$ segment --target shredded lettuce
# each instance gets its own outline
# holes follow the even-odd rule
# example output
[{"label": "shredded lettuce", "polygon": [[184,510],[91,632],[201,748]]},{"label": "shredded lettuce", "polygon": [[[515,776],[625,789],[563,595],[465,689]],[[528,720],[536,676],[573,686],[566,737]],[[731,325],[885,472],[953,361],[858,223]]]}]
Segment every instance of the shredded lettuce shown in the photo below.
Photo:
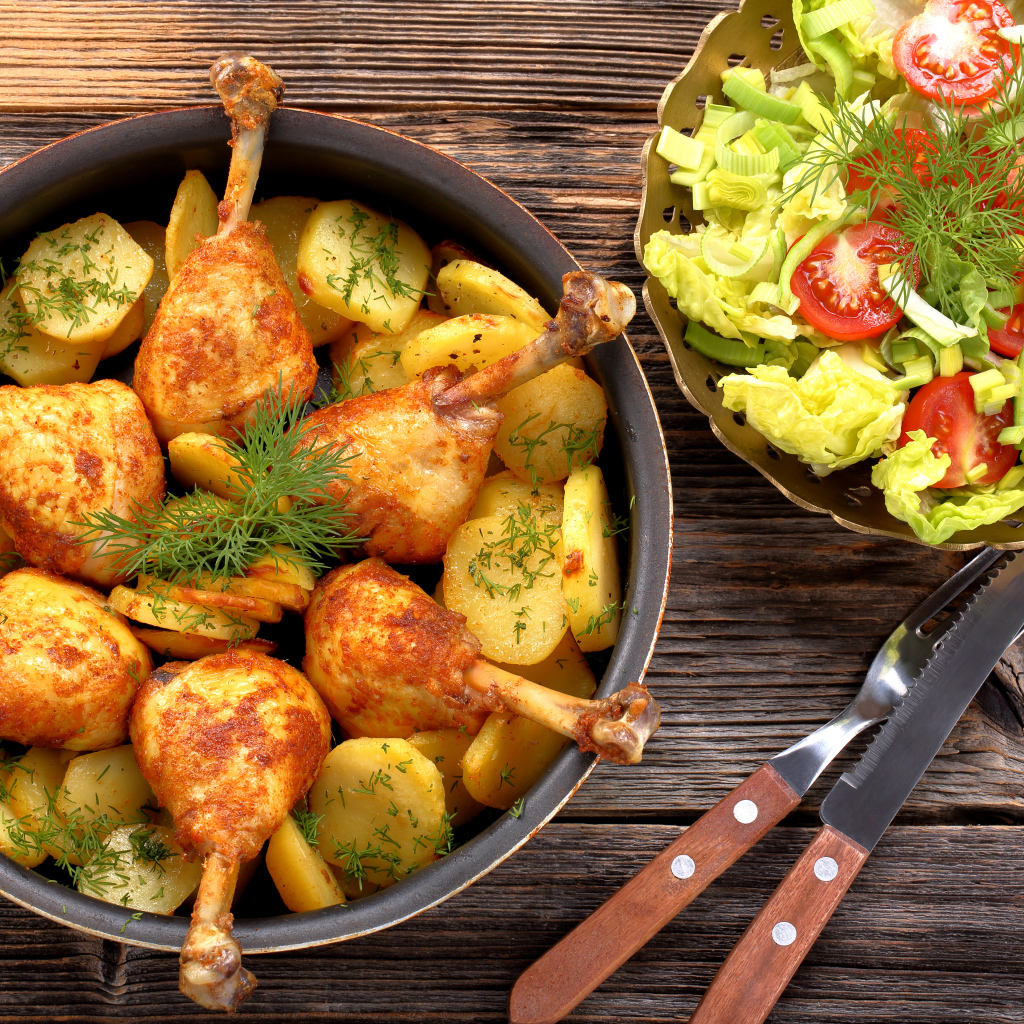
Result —
[{"label": "shredded lettuce", "polygon": [[[884,0],[881,4],[876,0],[876,13],[847,23],[834,30],[839,41],[851,58],[854,69],[875,73],[893,81],[898,79],[898,72],[893,62],[892,49],[895,30],[918,11],[907,14],[894,25],[890,24],[889,12],[878,8],[885,8]],[[807,47],[807,40],[803,27],[803,15],[810,11],[822,9],[837,0],[793,0],[793,14],[801,45],[812,61],[823,70],[826,66],[824,60]]]},{"label": "shredded lettuce", "polygon": [[719,381],[724,393],[723,404],[730,410],[744,412],[749,423],[783,451],[796,455],[822,476],[868,458],[899,435],[904,407],[899,394],[885,381],[864,375],[849,367],[832,351],[824,350],[816,364],[799,380],[795,380],[779,367],[755,366],[749,374],[730,374]]},{"label": "shredded lettuce", "polygon": [[934,491],[934,486],[945,476],[951,461],[947,454],[936,455],[931,451],[936,439],[927,437],[924,431],[916,430],[909,433],[910,441],[875,465],[872,472],[872,484],[883,491],[887,510],[896,518],[909,524],[919,539],[930,544],[940,544],[956,533],[995,523],[1024,506],[1024,490],[1013,488],[985,493],[988,489],[964,487],[954,492]]}]

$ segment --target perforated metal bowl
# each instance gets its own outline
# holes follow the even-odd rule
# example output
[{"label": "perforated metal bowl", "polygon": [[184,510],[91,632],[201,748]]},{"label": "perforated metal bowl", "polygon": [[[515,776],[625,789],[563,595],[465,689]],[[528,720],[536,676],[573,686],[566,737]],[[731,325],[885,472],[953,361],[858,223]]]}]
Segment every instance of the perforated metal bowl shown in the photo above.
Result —
[{"label": "perforated metal bowl", "polygon": [[[273,116],[258,194],[357,198],[392,211],[418,228],[428,240],[459,238],[487,257],[551,309],[558,307],[562,274],[579,266],[548,230],[505,193],[453,159],[395,133],[341,117],[283,108]],[[201,168],[217,189],[223,185],[229,160],[229,123],[219,108],[192,108],[136,117],[87,131],[41,150],[0,171],[0,256],[17,259],[34,233],[99,210],[125,221],[147,218],[164,222],[185,169]],[[597,694],[604,696],[643,676],[652,653],[665,604],[670,564],[672,514],[667,455],[652,397],[629,343],[621,340],[602,346],[587,358],[588,372],[606,388],[610,409],[602,462],[618,513],[629,515],[627,614]],[[520,819],[504,813],[449,856],[387,890],[340,908],[270,917],[236,916],[234,932],[246,953],[280,951],[344,940],[394,925],[450,897],[484,875],[521,846],[564,805],[593,768],[594,758],[571,746],[527,794]],[[185,935],[187,918],[145,914],[136,922],[125,909],[78,893],[0,856],[0,892],[21,905],[87,933],[155,949],[178,951]],[[101,373],[117,372],[101,363]],[[133,348],[123,364],[129,370]],[[640,496],[631,510],[629,497]]]},{"label": "perforated metal bowl", "polygon": [[[683,340],[687,319],[676,310],[662,284],[649,275],[643,290],[644,303],[669,353],[677,382],[688,400],[707,415],[713,432],[728,448],[757,469],[793,502],[811,511],[828,514],[841,525],[859,533],[897,538],[923,544],[909,527],[886,512],[882,493],[870,484],[871,462],[864,462],[821,479],[794,456],[777,450],[739,415],[724,408],[717,381],[731,370],[688,347]],[[679,130],[698,126],[705,102],[728,103],[721,90],[721,72],[740,62],[768,73],[770,69],[804,61],[788,0],[744,0],[737,11],[719,15],[708,24],[687,67],[665,90],[658,109],[659,128],[666,125]],[[644,247],[654,233],[664,228],[678,234],[703,221],[700,211],[693,211],[690,190],[669,182],[669,163],[655,152],[656,134],[646,141],[642,154],[643,194],[634,240],[637,259],[642,262]],[[993,525],[959,533],[937,547],[949,550],[967,550],[987,545],[999,548],[1024,548],[1024,530],[1016,519],[1008,519]]]}]

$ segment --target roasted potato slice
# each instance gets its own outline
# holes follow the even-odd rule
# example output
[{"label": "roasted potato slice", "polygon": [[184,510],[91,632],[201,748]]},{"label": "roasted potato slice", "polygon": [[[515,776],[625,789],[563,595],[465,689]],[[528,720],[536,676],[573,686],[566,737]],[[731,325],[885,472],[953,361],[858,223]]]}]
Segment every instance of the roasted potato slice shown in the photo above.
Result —
[{"label": "roasted potato slice", "polygon": [[210,589],[202,589],[185,585],[171,584],[140,573],[136,588],[139,593],[157,594],[181,603],[223,610],[227,612],[244,614],[260,622],[275,623],[282,619],[282,606],[272,601],[234,594],[226,589],[211,585]]},{"label": "roasted potato slice", "polygon": [[187,432],[179,435],[168,442],[168,455],[172,475],[187,489],[198,488],[211,492],[226,499],[233,500],[240,498],[245,492],[245,480],[237,473],[237,462],[223,438],[203,433]]},{"label": "roasted potato slice", "polygon": [[445,317],[427,310],[418,310],[404,330],[396,334],[374,331],[364,324],[360,324],[348,335],[335,342],[331,347],[332,377],[338,401],[399,386],[408,382],[409,378],[401,361],[402,353],[409,342],[423,332],[445,321]]},{"label": "roasted potato slice", "polygon": [[506,517],[517,512],[520,505],[524,503],[545,520],[561,526],[563,503],[563,487],[560,483],[548,484],[538,484],[536,488],[521,480],[508,469],[485,479],[479,492],[477,500],[469,516],[470,520],[489,516]]},{"label": "roasted potato slice", "polygon": [[132,746],[128,744],[118,747],[80,755],[69,762],[56,803],[57,810],[65,819],[97,824],[103,827],[142,821],[146,818],[141,809],[147,805],[156,806],[156,798],[137,765]]},{"label": "roasted potato slice", "polygon": [[0,851],[13,860],[25,867],[32,868],[42,863],[48,855],[47,851],[31,837],[26,835],[25,828],[26,823],[18,816],[7,802],[0,800]]},{"label": "roasted potato slice", "polygon": [[556,648],[568,625],[561,585],[561,541],[558,527],[540,517],[523,504],[511,516],[483,518],[469,521],[459,528],[450,540],[444,560],[444,600],[447,607],[466,616],[468,628],[479,638],[484,655],[490,659],[523,666],[543,661]]},{"label": "roasted potato slice", "polygon": [[510,317],[479,314],[471,314],[451,319],[421,333],[404,348],[401,358],[402,364],[410,380],[418,378],[429,368],[455,363],[462,372],[472,367],[480,369],[521,348],[536,336],[536,332],[529,326]]},{"label": "roasted potato slice", "polygon": [[159,594],[143,594],[124,586],[116,586],[108,598],[111,607],[137,622],[147,625],[176,630],[180,632],[235,641],[254,638],[258,629],[258,622],[249,616],[194,604],[176,601]]},{"label": "roasted potato slice", "polygon": [[160,302],[169,285],[169,280],[166,264],[166,228],[154,222],[145,220],[126,223],[122,226],[147,253],[153,261],[154,266],[152,275],[144,290],[143,296],[144,308],[144,319],[143,334],[149,330]]},{"label": "roasted potato slice", "polygon": [[495,451],[508,467],[521,479],[533,485],[566,479],[572,469],[592,462],[601,450],[608,405],[603,389],[583,372],[572,367],[562,364],[513,390],[496,403],[504,418],[495,440]]},{"label": "roasted potato slice", "polygon": [[165,657],[177,660],[196,660],[207,655],[225,652],[232,649],[254,650],[267,655],[273,655],[278,646],[276,642],[258,637],[235,644],[230,641],[182,633],[171,630],[130,626],[133,635],[153,651]]},{"label": "roasted potato slice", "polygon": [[214,235],[218,228],[217,197],[200,170],[188,170],[178,188],[168,221],[165,236],[165,264],[169,281],[173,281],[185,260],[201,243],[201,239]]},{"label": "roasted potato slice", "polygon": [[337,880],[315,847],[310,845],[293,816],[288,814],[279,830],[270,837],[266,853],[267,867],[282,899],[289,910],[300,913],[343,904],[345,899]]},{"label": "roasted potato slice", "polygon": [[275,554],[265,556],[251,565],[247,572],[247,578],[253,579],[268,580],[297,586],[304,590],[311,591],[316,587],[316,578],[310,569],[299,560],[293,551],[283,545],[279,545],[275,547]]},{"label": "roasted potato slice", "polygon": [[336,866],[343,891],[350,898],[368,895],[391,885],[448,850],[452,833],[445,808],[443,778],[433,762],[404,739],[357,738],[344,741],[329,754],[308,795],[310,810],[319,816],[319,851],[326,861]]},{"label": "roasted potato slice", "polygon": [[16,273],[20,301],[38,331],[70,342],[106,342],[143,293],[153,271],[153,261],[116,220],[103,213],[98,213],[37,236],[23,256]]},{"label": "roasted potato slice", "polygon": [[144,295],[137,299],[119,325],[106,341],[101,354],[101,359],[105,359],[120,353],[143,335],[145,324],[145,300]]},{"label": "roasted potato slice", "polygon": [[320,203],[308,217],[299,242],[297,265],[299,286],[304,293],[320,304],[350,319],[365,323],[374,330],[395,333],[404,330],[420,305],[428,280],[430,253],[422,239],[407,225],[351,200]]},{"label": "roasted potato slice", "polygon": [[48,841],[61,826],[54,808],[69,762],[75,757],[70,751],[31,747],[26,753],[5,767],[3,782],[4,792],[0,796],[6,796],[6,801],[17,823],[7,823],[4,831],[23,860],[35,859],[38,864],[48,854],[60,855],[61,851],[53,848]]},{"label": "roasted potato slice", "polygon": [[622,613],[622,594],[613,514],[601,470],[595,466],[574,470],[566,482],[562,532],[565,557],[562,584],[567,605],[570,628],[583,651],[597,651],[612,646],[617,639]]},{"label": "roasted potato slice", "polygon": [[450,263],[456,260],[467,260],[485,266],[489,266],[479,256],[458,242],[448,239],[433,246],[430,253],[432,257],[430,279],[431,285],[427,295],[427,306],[433,312],[448,316],[443,299],[437,287],[437,277],[441,270]]},{"label": "roasted potato slice", "polygon": [[350,331],[353,321],[319,304],[305,294],[299,286],[297,264],[299,240],[308,218],[318,201],[309,197],[281,196],[260,201],[251,207],[249,221],[260,221],[265,228],[279,266],[295,302],[296,308],[314,347],[330,343]]},{"label": "roasted potato slice", "polygon": [[45,384],[56,385],[71,383],[85,383],[91,380],[104,348],[105,342],[81,342],[65,340],[41,333],[32,326],[31,320],[21,304],[16,280],[12,278],[0,293],[0,365],[3,371],[23,387]]},{"label": "roasted potato slice", "polygon": [[510,317],[530,326],[534,337],[543,332],[546,323],[551,319],[538,301],[519,286],[496,270],[470,260],[456,259],[438,271],[436,284],[443,301],[443,311],[454,318],[467,314],[489,314]]},{"label": "roasted potato slice", "polygon": [[76,888],[81,892],[131,909],[170,915],[188,898],[198,885],[202,874],[202,860],[186,861],[171,828],[143,823],[118,826],[110,834],[102,847],[79,874]]},{"label": "roasted potato slice", "polygon": [[473,738],[460,729],[439,729],[414,733],[407,741],[432,761],[440,772],[444,783],[444,799],[451,826],[455,828],[471,821],[484,807],[470,796],[463,782],[462,760]]},{"label": "roasted potato slice", "polygon": [[[481,730],[468,747],[462,761],[463,783],[472,797],[484,805],[507,809],[540,778],[568,742],[567,738],[543,726],[518,716],[496,713],[489,716]],[[529,666],[499,666],[547,687],[582,698],[590,698],[596,690],[596,679],[585,658],[570,633],[566,633],[554,652],[542,662]]]}]

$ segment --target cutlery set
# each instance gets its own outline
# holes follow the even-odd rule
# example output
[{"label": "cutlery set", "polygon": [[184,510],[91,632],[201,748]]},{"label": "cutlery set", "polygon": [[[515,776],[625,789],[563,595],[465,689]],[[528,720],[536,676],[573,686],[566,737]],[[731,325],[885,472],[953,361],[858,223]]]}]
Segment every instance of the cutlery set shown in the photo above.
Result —
[{"label": "cutlery set", "polygon": [[773,757],[699,819],[607,901],[522,974],[510,995],[509,1018],[512,1024],[552,1024],[564,1017],[796,806],[821,773],[856,735],[884,721],[853,770],[840,776],[819,809],[823,825],[733,948],[690,1018],[691,1024],[762,1024],[861,869],[868,856],[1003,653],[1024,631],[1024,556],[985,548],[900,624],[878,652],[857,695],[837,717]]}]

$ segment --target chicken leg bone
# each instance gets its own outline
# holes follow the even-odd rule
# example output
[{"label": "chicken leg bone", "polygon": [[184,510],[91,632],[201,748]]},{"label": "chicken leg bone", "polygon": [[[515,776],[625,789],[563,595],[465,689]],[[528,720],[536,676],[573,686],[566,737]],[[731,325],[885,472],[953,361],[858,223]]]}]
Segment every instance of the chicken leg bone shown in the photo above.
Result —
[{"label": "chicken leg bone", "polygon": [[476,409],[498,398],[566,360],[586,354],[593,348],[618,336],[636,313],[635,297],[628,287],[586,271],[574,271],[564,275],[562,279],[564,293],[556,317],[546,325],[545,331],[532,342],[454,385],[436,399],[437,408],[466,407]]},{"label": "chicken leg bone", "polygon": [[238,224],[247,219],[259,173],[269,119],[283,95],[284,87],[282,80],[271,68],[242,53],[230,53],[218,59],[210,69],[211,83],[217,92],[232,123],[232,155],[225,195],[218,208],[219,225],[218,234],[227,234]]},{"label": "chicken leg bone", "polygon": [[214,851],[205,860],[204,871],[192,916],[192,922],[181,950],[179,984],[180,991],[203,1007],[231,1012],[256,988],[256,979],[241,963],[241,950],[231,933],[233,918],[230,908],[238,876],[239,864]]},{"label": "chicken leg bone", "polygon": [[487,704],[497,710],[507,710],[536,722],[575,740],[582,751],[593,751],[619,764],[635,764],[641,761],[644,745],[660,724],[660,708],[643,685],[632,683],[622,690],[600,700],[586,700],[558,692],[507,672],[479,659],[463,672],[463,679],[469,689],[482,696]]}]

